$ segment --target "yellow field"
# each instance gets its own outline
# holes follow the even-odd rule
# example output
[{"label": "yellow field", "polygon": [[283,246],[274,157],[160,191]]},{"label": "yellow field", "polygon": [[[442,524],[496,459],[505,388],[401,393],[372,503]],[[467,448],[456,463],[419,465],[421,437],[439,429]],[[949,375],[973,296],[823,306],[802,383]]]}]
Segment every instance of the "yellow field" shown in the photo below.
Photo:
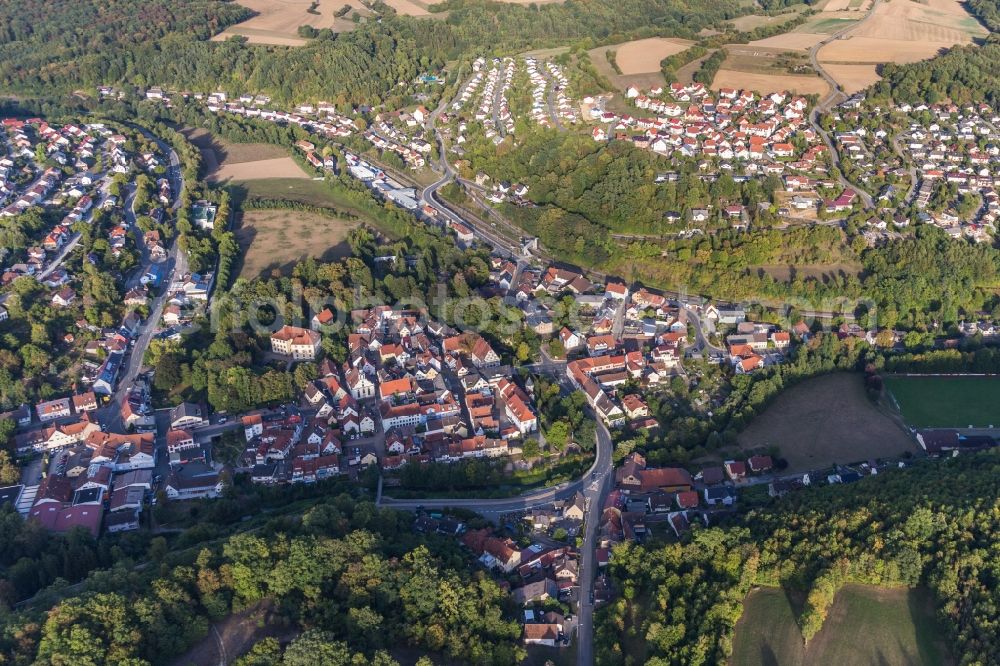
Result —
[{"label": "yellow field", "polygon": [[426,16],[430,13],[427,9],[428,4],[415,2],[411,0],[385,0],[386,4],[395,9],[397,13],[410,16]]},{"label": "yellow field", "polygon": [[893,0],[877,7],[869,20],[865,21],[846,33],[844,37],[822,47],[818,54],[821,62],[840,64],[910,63],[935,56],[942,50],[958,44],[969,44],[974,36],[985,36],[986,32],[967,12],[959,0],[929,0],[925,5],[909,0]]},{"label": "yellow field", "polygon": [[824,79],[817,76],[803,76],[787,74],[765,74],[723,69],[720,69],[712,83],[712,89],[718,89],[724,87],[755,90],[764,93],[784,90],[801,94],[816,94],[823,96],[828,92],[829,88]]},{"label": "yellow field", "polygon": [[[384,0],[386,4],[393,8],[398,14],[417,17],[424,17],[432,15],[428,10],[429,6],[435,4],[440,0]],[[565,0],[496,0],[505,3],[526,5],[531,4],[549,4],[559,2],[563,2]],[[438,16],[442,16],[445,14],[439,13]]]},{"label": "yellow field", "polygon": [[881,80],[876,70],[877,66],[872,64],[851,65],[835,64],[823,64],[823,68],[841,85],[847,94],[852,94],[860,91]]},{"label": "yellow field", "polygon": [[660,71],[660,62],[665,58],[685,50],[692,44],[689,40],[669,38],[650,38],[623,43],[617,46],[606,49],[615,51],[616,62],[624,75],[642,74]]},{"label": "yellow field", "polygon": [[239,4],[257,13],[253,18],[231,27],[214,37],[212,41],[223,41],[234,35],[244,36],[251,43],[287,46],[297,46],[305,44],[307,40],[298,36],[298,27],[308,25],[317,29],[327,28],[339,33],[355,28],[349,14],[341,19],[333,15],[346,4],[352,5],[352,10],[365,17],[372,13],[361,4],[360,0],[320,0],[314,14],[308,11],[313,4],[313,0],[239,0]]},{"label": "yellow field", "polygon": [[824,39],[827,35],[817,33],[795,32],[790,32],[760,40],[753,41],[749,43],[752,46],[756,46],[768,48],[775,48],[807,51]]},{"label": "yellow field", "polygon": [[212,182],[229,181],[241,181],[276,178],[295,178],[306,179],[310,177],[291,157],[281,157],[271,159],[234,163],[225,162],[207,175],[207,179]]}]

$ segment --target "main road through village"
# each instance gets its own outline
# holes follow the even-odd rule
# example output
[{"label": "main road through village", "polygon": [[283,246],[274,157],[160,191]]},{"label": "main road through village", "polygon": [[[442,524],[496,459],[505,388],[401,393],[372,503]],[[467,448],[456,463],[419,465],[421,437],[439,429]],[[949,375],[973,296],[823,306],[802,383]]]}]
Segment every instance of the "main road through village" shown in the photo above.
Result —
[{"label": "main road through village", "polygon": [[578,665],[587,666],[593,663],[593,599],[592,592],[596,569],[596,545],[597,529],[604,503],[611,486],[613,449],[610,433],[599,421],[596,436],[596,455],[594,463],[584,476],[575,481],[509,498],[497,499],[468,498],[464,499],[422,499],[398,500],[387,497],[379,497],[379,504],[392,508],[414,510],[418,508],[430,509],[461,508],[471,510],[498,521],[501,515],[547,505],[554,501],[573,497],[578,491],[583,492],[587,503],[584,525],[584,538],[581,561],[578,612]]}]

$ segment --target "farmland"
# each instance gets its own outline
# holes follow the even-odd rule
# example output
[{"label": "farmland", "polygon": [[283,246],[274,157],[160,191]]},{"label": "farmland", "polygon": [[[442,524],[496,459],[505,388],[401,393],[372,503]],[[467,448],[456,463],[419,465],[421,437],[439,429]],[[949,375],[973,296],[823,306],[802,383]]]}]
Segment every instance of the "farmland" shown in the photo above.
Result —
[{"label": "farmland", "polygon": [[[435,16],[443,18],[446,14],[444,12],[433,14],[428,9],[432,4],[437,4],[438,0],[385,0],[385,4],[393,8],[398,14],[403,15],[417,17],[424,17]],[[500,2],[525,5],[532,4],[538,5],[562,2],[562,0],[497,0]]]},{"label": "farmland", "polygon": [[896,422],[877,408],[867,397],[860,374],[836,373],[807,380],[785,391],[739,435],[738,444],[745,450],[778,446],[781,457],[788,461],[790,472],[804,472],[837,463],[847,463],[870,458],[891,457],[917,450],[916,445]]},{"label": "farmland", "polygon": [[825,94],[828,89],[827,82],[815,74],[803,50],[791,50],[787,48],[769,48],[743,44],[726,46],[727,56],[713,81],[712,88],[729,87],[762,91],[788,90],[803,94]]},{"label": "farmland", "polygon": [[847,32],[843,37],[824,46],[818,52],[819,59],[824,65],[869,65],[869,69],[862,74],[861,70],[829,69],[830,74],[847,88],[857,90],[863,84],[873,82],[873,65],[889,62],[908,63],[930,58],[953,45],[970,43],[973,38],[985,36],[986,32],[968,13],[962,3],[955,0],[929,0],[925,4],[906,0],[894,0],[877,6],[870,17]]},{"label": "farmland", "polygon": [[937,628],[928,594],[922,589],[889,589],[847,584],[838,593],[822,630],[805,647],[796,619],[800,601],[781,589],[764,588],[753,591],[745,601],[743,614],[736,627],[730,666],[777,664],[784,666],[812,664],[880,664],[894,666],[948,663],[948,657]]},{"label": "farmland", "polygon": [[846,93],[851,94],[863,90],[880,79],[877,71],[877,65],[873,64],[824,64],[823,68],[841,85]]},{"label": "farmland", "polygon": [[310,178],[292,158],[287,156],[276,158],[233,163],[229,161],[225,162],[209,175],[208,181],[215,182],[244,181],[258,179],[287,178],[305,179]]},{"label": "farmland", "polygon": [[[245,37],[250,43],[284,46],[300,46],[308,41],[298,34],[298,27],[305,25],[318,29],[330,29],[337,33],[353,29],[354,24],[350,17],[356,11],[361,17],[372,14],[359,0],[320,0],[317,4],[312,0],[239,0],[240,4],[254,11],[257,15],[216,35],[212,41],[222,41],[236,34]],[[351,11],[341,18],[334,15],[346,5],[351,5]]]},{"label": "farmland", "polygon": [[[630,85],[635,85],[641,88],[647,88],[657,84],[662,85],[664,81],[660,72],[660,62],[667,57],[687,49],[693,43],[687,40],[671,38],[649,38],[608,46],[604,46],[593,49],[589,52],[590,58],[598,72],[613,83],[616,88],[622,89]],[[622,74],[617,73],[606,57],[608,52],[613,53],[617,65]]]},{"label": "farmland", "polygon": [[725,68],[720,69],[713,81],[713,88],[729,87],[754,90],[763,92],[781,90],[786,90],[802,94],[814,94],[823,95],[828,91],[828,87],[824,80],[815,76],[805,76],[785,74],[772,74],[754,73]]},{"label": "farmland", "polygon": [[885,380],[886,387],[907,423],[914,427],[956,427],[1000,425],[1000,379],[992,377],[887,376]]},{"label": "farmland", "polygon": [[277,270],[286,275],[294,264],[310,256],[327,260],[342,258],[351,254],[346,242],[348,232],[360,223],[356,220],[347,220],[324,214],[286,209],[252,209],[244,212],[235,229],[235,234],[244,257],[240,277],[248,279]]},{"label": "farmland", "polygon": [[294,178],[305,179],[309,177],[290,156],[286,149],[272,144],[255,143],[239,144],[226,142],[201,129],[189,129],[184,131],[186,138],[194,144],[201,152],[204,177],[211,182],[223,182],[281,178]]}]

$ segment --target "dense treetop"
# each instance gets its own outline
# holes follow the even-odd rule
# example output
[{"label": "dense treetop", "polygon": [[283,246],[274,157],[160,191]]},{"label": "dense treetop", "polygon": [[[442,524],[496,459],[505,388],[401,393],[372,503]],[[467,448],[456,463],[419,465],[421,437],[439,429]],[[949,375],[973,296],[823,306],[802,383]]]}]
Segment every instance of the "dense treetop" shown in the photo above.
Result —
[{"label": "dense treetop", "polygon": [[[800,590],[808,596],[799,624],[807,641],[819,630],[837,590],[846,582],[881,585],[927,586],[934,596],[940,625],[961,664],[998,663],[1000,652],[997,611],[1000,595],[995,583],[1000,567],[1000,554],[994,537],[1000,527],[1000,460],[995,452],[940,462],[926,461],[907,471],[891,471],[852,485],[803,490],[736,516],[719,527],[696,527],[680,542],[645,547],[627,544],[616,547],[610,566],[623,594],[597,615],[597,663],[704,664],[723,662],[731,650],[733,629],[742,612],[743,600],[752,585],[780,586]],[[645,654],[628,654],[626,646],[644,645]]]}]

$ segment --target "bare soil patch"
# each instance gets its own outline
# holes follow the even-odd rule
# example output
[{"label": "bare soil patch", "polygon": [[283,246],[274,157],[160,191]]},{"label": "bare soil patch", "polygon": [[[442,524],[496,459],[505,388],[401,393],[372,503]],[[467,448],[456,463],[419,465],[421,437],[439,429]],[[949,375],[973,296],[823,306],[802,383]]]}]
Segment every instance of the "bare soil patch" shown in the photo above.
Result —
[{"label": "bare soil patch", "polygon": [[237,223],[235,234],[244,258],[240,276],[248,279],[263,275],[269,275],[276,270],[286,275],[296,263],[309,257],[313,257],[328,260],[350,256],[350,250],[345,240],[349,231],[360,224],[360,220],[346,220],[318,213],[285,209],[245,210]]},{"label": "bare soil patch", "polygon": [[272,611],[270,600],[266,600],[240,613],[234,614],[212,625],[207,636],[193,647],[184,655],[173,662],[173,666],[214,666],[231,663],[248,651],[257,642],[268,637],[273,637],[281,641],[287,641],[293,638],[297,632],[290,628],[278,623]]},{"label": "bare soil patch", "polygon": [[779,446],[781,458],[787,459],[789,472],[805,472],[826,467],[835,463],[850,463],[871,458],[894,457],[906,452],[917,452],[917,447],[898,422],[884,413],[866,396],[861,375],[853,373],[837,373],[806,380],[786,390],[739,435],[738,442],[743,450]]},{"label": "bare soil patch", "polygon": [[788,282],[796,278],[825,280],[836,277],[858,276],[863,268],[860,264],[844,263],[834,264],[800,264],[796,265],[780,264],[763,265],[758,267],[776,280]]}]

